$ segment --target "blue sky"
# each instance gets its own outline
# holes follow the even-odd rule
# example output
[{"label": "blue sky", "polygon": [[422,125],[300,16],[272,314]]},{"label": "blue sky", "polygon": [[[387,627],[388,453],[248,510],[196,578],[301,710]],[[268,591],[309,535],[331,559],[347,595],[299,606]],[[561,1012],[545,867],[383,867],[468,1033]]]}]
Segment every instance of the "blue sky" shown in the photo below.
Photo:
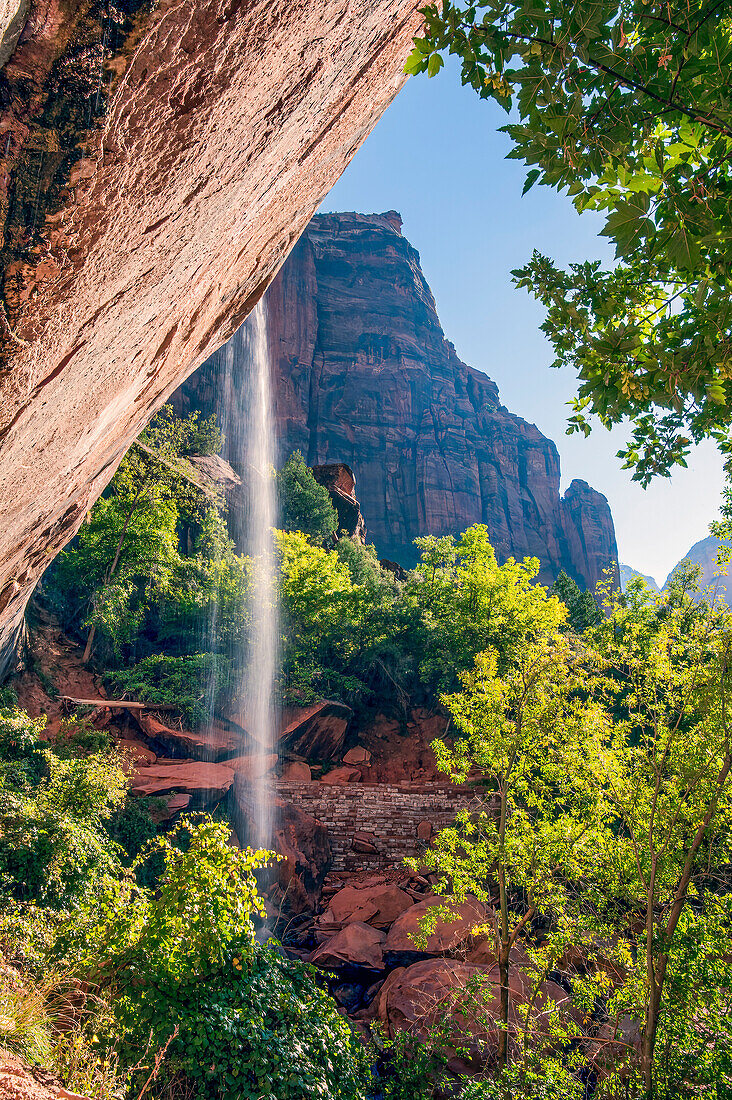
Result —
[{"label": "blue sky", "polygon": [[442,326],[463,360],[493,377],[500,389],[502,402],[512,411],[534,423],[557,444],[561,456],[563,489],[575,477],[583,478],[607,496],[613,510],[621,560],[661,581],[692,544],[706,535],[709,522],[717,515],[722,483],[721,462],[713,446],[706,444],[696,450],[688,469],[642,490],[614,456],[625,439],[622,429],[609,433],[599,425],[588,440],[565,434],[567,402],[574,394],[573,372],[550,370],[551,348],[539,329],[544,313],[529,295],[512,287],[510,271],[526,262],[535,247],[561,263],[611,257],[606,241],[596,235],[603,224],[595,214],[577,215],[567,197],[537,186],[521,198],[525,169],[521,163],[504,159],[510,142],[496,130],[507,118],[497,105],[480,101],[471,90],[461,88],[457,68],[449,67],[433,79],[411,78],[323,203],[321,210],[400,211],[404,221],[403,232],[420,253],[423,269],[435,296]]}]

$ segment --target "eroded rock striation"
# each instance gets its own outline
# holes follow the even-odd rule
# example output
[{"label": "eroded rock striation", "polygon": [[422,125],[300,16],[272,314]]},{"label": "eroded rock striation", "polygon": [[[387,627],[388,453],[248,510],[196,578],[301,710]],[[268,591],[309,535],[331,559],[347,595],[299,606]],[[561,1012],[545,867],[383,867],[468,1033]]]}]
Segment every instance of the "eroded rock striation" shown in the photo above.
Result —
[{"label": "eroded rock striation", "polygon": [[[455,534],[475,523],[487,523],[499,559],[536,555],[542,564],[541,580],[550,584],[563,569],[585,587],[592,587],[617,554],[613,522],[606,498],[582,481],[574,481],[560,498],[560,461],[556,446],[537,429],[501,405],[497,387],[489,377],[462,362],[440,326],[434,298],[421,270],[418,253],[402,235],[400,215],[393,211],[378,215],[341,213],[316,215],[267,292],[271,347],[277,375],[277,409],[283,456],[298,448],[313,468],[344,462],[353,472],[362,514],[380,556],[408,566],[416,560],[412,539],[423,534]],[[224,357],[221,352],[206,363],[177,396],[181,408],[199,407],[211,412]]]},{"label": "eroded rock striation", "polygon": [[0,77],[0,219],[3,225],[0,324],[0,673],[19,629],[27,597],[50,559],[72,537],[125,451],[163,400],[242,323],[337,177],[403,82],[402,66],[420,19],[415,0],[251,0],[161,0],[33,1],[28,12],[13,2],[2,16],[0,60],[9,57]]}]

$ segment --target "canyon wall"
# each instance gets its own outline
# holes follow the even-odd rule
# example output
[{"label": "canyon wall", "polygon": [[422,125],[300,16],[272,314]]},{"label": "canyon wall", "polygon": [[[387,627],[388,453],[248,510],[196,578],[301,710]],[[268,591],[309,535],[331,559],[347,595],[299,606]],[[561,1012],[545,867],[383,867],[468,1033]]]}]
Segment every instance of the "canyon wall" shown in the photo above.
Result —
[{"label": "canyon wall", "polygon": [[179,383],[241,325],[325,195],[401,85],[403,64],[420,21],[414,0],[162,0],[88,0],[13,0],[0,30],[0,110],[0,218],[3,228],[0,288],[0,675],[11,661],[27,598],[47,564],[75,533],[133,439]]},{"label": "canyon wall", "polygon": [[[556,447],[538,429],[502,407],[494,381],[461,361],[442,331],[432,293],[422,273],[418,253],[402,235],[400,215],[390,212],[379,215],[344,213],[316,215],[267,292],[282,457],[299,447],[310,466],[342,462],[351,467],[368,535],[381,556],[408,565],[416,561],[412,540],[421,534],[455,534],[475,523],[487,523],[499,558],[537,556],[542,564],[541,579],[550,584],[563,569],[585,587],[592,587],[617,554],[613,522],[607,500],[583,481],[574,481],[560,498],[560,461]],[[180,410],[196,407],[212,411],[224,353],[213,356],[176,397]]]}]

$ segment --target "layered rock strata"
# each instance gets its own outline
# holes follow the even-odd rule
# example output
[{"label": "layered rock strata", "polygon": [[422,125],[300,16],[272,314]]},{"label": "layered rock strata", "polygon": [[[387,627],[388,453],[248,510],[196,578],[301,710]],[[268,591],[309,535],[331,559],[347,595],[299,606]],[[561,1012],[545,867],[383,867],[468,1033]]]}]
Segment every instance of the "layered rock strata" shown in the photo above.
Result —
[{"label": "layered rock strata", "polygon": [[[402,66],[419,23],[415,0],[255,0],[244,5],[237,0],[122,0],[118,3],[34,0],[26,19],[12,4],[2,41],[10,55],[2,74],[0,125],[0,218],[3,223],[0,320],[0,666],[6,667],[28,595],[50,559],[72,537],[133,439],[174,388],[242,323],[329,189],[402,83]],[[13,50],[16,17],[25,24]]]},{"label": "layered rock strata", "polygon": [[[440,327],[435,301],[421,269],[418,253],[402,235],[400,216],[393,211],[378,215],[347,213],[316,215],[267,292],[282,457],[298,448],[316,471],[340,462],[353,472],[369,537],[382,557],[407,566],[416,560],[412,539],[423,534],[455,534],[475,523],[486,523],[500,560],[533,555],[541,560],[541,580],[550,584],[563,569],[585,587],[592,587],[617,555],[613,522],[607,500],[583,481],[573,481],[563,498],[560,494],[560,461],[556,446],[535,427],[502,407],[494,381],[461,361]],[[175,396],[182,411],[196,407],[212,412],[225,357],[220,351]]]}]

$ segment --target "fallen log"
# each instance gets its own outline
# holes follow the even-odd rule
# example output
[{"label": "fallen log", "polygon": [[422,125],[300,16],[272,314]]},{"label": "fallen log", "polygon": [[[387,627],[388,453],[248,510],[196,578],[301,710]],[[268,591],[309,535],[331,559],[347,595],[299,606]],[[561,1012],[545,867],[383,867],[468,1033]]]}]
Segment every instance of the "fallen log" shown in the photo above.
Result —
[{"label": "fallen log", "polygon": [[165,704],[125,700],[103,699],[82,699],[61,695],[60,700],[64,705],[83,706],[92,706],[100,708],[122,708],[132,710],[141,710],[145,709],[166,711],[178,709],[172,704]]}]

